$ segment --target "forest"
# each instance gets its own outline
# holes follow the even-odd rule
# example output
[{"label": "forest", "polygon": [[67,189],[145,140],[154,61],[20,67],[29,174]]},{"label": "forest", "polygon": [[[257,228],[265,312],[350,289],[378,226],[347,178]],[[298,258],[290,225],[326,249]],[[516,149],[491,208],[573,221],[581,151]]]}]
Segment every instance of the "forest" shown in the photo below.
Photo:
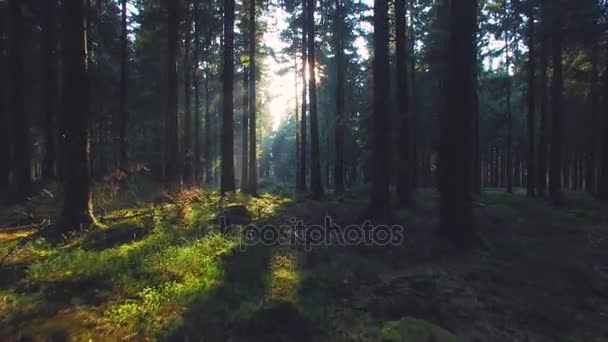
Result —
[{"label": "forest", "polygon": [[0,0],[0,341],[381,341],[385,342],[526,341],[608,341],[608,0]]}]

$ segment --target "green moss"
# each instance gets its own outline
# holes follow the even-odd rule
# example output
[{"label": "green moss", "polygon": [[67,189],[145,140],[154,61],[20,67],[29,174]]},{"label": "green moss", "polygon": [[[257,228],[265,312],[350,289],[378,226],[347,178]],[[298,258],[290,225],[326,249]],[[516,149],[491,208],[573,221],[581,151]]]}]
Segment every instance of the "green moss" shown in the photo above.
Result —
[{"label": "green moss", "polygon": [[392,321],[384,323],[381,332],[381,341],[386,342],[428,342],[432,341],[437,342],[457,342],[458,340],[456,336],[450,332],[442,328],[424,320],[409,317],[405,317],[398,321]]}]

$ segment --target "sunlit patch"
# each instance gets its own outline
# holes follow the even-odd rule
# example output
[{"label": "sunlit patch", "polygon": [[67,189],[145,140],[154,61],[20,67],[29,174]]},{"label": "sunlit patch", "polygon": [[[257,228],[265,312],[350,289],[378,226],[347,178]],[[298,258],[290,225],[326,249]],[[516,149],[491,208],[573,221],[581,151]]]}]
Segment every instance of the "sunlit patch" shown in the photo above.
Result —
[{"label": "sunlit patch", "polygon": [[270,298],[273,300],[291,302],[296,302],[300,281],[300,277],[297,266],[295,256],[282,253],[279,252],[272,257],[271,264],[271,283]]}]

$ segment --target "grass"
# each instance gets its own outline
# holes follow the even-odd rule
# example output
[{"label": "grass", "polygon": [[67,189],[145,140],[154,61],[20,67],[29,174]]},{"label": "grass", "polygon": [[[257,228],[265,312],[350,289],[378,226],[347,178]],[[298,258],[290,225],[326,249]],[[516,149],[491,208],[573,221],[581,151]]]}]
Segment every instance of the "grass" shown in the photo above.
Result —
[{"label": "grass", "polygon": [[[481,232],[492,248],[464,255],[449,255],[433,241],[412,235],[407,249],[381,249],[342,248],[318,246],[308,253],[294,246],[246,246],[239,234],[225,234],[217,225],[218,216],[226,206],[245,206],[255,224],[283,224],[292,216],[310,223],[330,213],[340,225],[350,224],[366,204],[362,193],[349,193],[343,201],[314,202],[305,198],[295,201],[284,195],[290,192],[279,185],[273,194],[263,193],[254,198],[238,193],[222,199],[217,192],[189,188],[170,198],[162,195],[163,200],[142,199],[130,192],[126,198],[104,199],[104,209],[98,208],[104,228],[77,236],[66,243],[54,247],[42,240],[33,241],[12,253],[0,270],[0,338],[20,336],[33,339],[64,338],[75,340],[232,340],[263,341],[270,340],[367,341],[378,340],[400,322],[414,322],[425,331],[447,329],[464,338],[515,340],[580,337],[589,340],[601,335],[607,302],[599,294],[602,290],[599,274],[581,270],[584,264],[604,265],[608,256],[601,247],[587,245],[588,232],[595,233],[599,244],[608,232],[591,228],[607,222],[606,207],[579,193],[567,193],[565,207],[553,208],[544,201],[489,188],[477,199],[475,209]],[[412,234],[427,234],[436,221],[438,194],[424,189],[417,194],[415,210],[395,210],[396,219]],[[32,233],[31,229],[0,233],[0,256],[4,255],[23,237]],[[555,251],[568,251],[569,260],[555,259]],[[594,309],[581,312],[574,303],[589,303]],[[35,201],[36,210],[50,212],[44,201]],[[571,326],[571,321],[582,314],[584,319]],[[14,211],[4,208],[2,212],[12,216]],[[505,321],[513,322],[507,330]]]}]

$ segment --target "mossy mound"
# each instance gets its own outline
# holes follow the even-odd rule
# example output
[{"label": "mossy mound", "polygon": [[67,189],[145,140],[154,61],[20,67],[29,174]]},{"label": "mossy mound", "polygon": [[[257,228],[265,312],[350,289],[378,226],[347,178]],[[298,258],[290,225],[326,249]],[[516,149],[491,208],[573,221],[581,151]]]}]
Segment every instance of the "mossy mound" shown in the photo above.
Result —
[{"label": "mossy mound", "polygon": [[456,342],[459,340],[455,335],[448,331],[427,321],[410,317],[405,317],[398,321],[391,321],[384,323],[381,332],[381,342]]}]

